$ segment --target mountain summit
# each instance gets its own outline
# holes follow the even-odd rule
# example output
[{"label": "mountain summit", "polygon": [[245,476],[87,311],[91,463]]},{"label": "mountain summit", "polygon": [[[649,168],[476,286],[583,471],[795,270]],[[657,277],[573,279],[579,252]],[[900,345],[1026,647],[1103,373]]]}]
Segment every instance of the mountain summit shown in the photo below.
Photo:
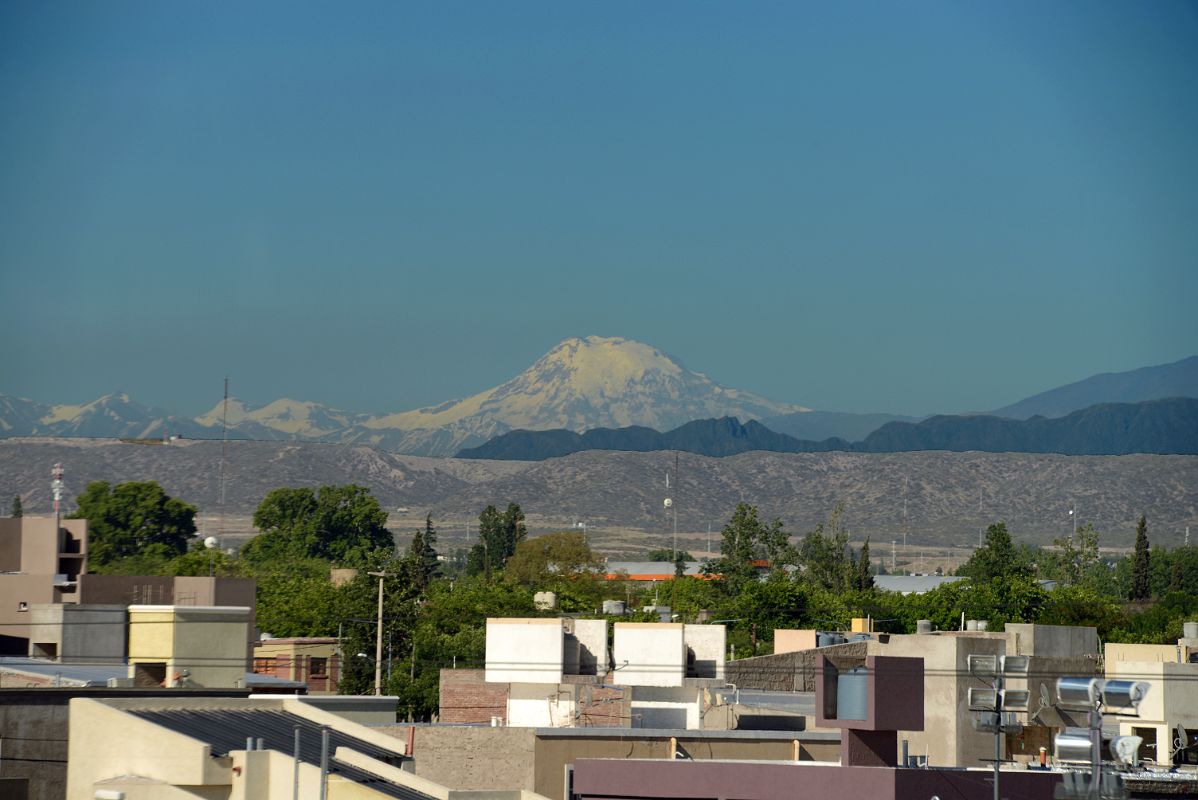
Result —
[{"label": "mountain summit", "polygon": [[232,398],[195,419],[179,419],[162,410],[141,406],[124,395],[108,396],[81,406],[49,406],[20,398],[0,396],[0,436],[40,436],[151,437],[175,432],[189,438],[220,438],[224,418],[230,438],[361,443],[413,455],[446,456],[515,429],[564,429],[579,432],[595,428],[640,425],[666,431],[695,419],[730,416],[748,420],[806,410],[718,384],[649,345],[626,339],[591,336],[564,340],[513,379],[470,397],[412,411],[381,415],[346,412],[315,403],[284,398],[257,408]]},{"label": "mountain summit", "polygon": [[367,434],[357,438],[409,452],[448,454],[512,429],[564,429],[579,432],[598,427],[643,426],[666,430],[695,419],[728,416],[750,419],[805,410],[715,383],[704,374],[687,370],[679,361],[644,343],[617,337],[590,336],[562,341],[520,374],[499,386],[464,399],[432,407],[374,418],[358,427]]}]

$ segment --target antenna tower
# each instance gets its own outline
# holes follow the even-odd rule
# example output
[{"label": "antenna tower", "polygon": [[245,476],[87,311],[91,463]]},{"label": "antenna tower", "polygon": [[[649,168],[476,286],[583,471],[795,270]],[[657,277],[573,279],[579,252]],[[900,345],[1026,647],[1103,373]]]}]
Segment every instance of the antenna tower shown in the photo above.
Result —
[{"label": "antenna tower", "polygon": [[53,506],[55,518],[55,534],[56,540],[61,527],[61,510],[60,506],[63,488],[64,488],[63,475],[63,469],[61,463],[57,463],[53,466],[52,473],[52,480],[51,485],[53,500]]},{"label": "antenna tower", "polygon": [[224,534],[225,501],[226,493],[226,474],[227,436],[227,412],[229,393],[228,389],[229,381],[227,375],[224,380],[224,393],[222,407],[222,439],[220,469],[220,508],[218,528],[218,538],[223,540]]}]

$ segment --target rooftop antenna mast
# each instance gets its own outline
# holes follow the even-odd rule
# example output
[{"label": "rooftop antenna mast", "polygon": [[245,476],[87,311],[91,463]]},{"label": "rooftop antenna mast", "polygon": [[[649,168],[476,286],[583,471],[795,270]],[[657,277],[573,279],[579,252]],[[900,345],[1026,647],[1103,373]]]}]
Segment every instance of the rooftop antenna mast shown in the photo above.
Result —
[{"label": "rooftop antenna mast", "polygon": [[61,527],[61,499],[64,486],[63,477],[64,472],[61,463],[55,463],[52,469],[52,480],[51,485],[53,500],[53,506],[55,518],[55,534],[56,540]]},{"label": "rooftop antenna mast", "polygon": [[224,393],[222,407],[222,439],[220,469],[220,513],[218,527],[218,538],[223,540],[224,534],[224,523],[226,488],[226,473],[227,435],[227,413],[229,394],[228,388],[229,380],[227,375],[224,379]]}]

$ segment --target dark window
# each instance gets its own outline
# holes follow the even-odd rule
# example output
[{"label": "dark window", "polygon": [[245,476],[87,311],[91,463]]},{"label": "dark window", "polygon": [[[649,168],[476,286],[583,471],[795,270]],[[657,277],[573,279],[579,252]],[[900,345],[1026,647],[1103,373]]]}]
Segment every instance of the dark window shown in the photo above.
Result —
[{"label": "dark window", "polygon": [[325,657],[312,657],[310,660],[310,672],[313,677],[323,677],[327,676],[327,669],[328,659]]}]

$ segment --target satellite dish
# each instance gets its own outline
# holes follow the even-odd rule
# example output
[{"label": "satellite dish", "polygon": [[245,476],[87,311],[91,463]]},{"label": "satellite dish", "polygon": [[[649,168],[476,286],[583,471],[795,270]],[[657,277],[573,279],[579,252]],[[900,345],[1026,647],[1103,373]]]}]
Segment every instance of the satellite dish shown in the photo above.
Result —
[{"label": "satellite dish", "polygon": [[204,538],[203,543],[206,549],[212,549],[216,547],[218,543],[217,537],[212,536]]},{"label": "satellite dish", "polygon": [[672,498],[665,498],[663,502],[664,507],[668,509],[672,507],[673,503]]},{"label": "satellite dish", "polygon": [[1143,738],[1139,736],[1118,736],[1111,741],[1110,748],[1113,756],[1119,763],[1133,765],[1138,763],[1138,755],[1139,749],[1143,742]]}]

